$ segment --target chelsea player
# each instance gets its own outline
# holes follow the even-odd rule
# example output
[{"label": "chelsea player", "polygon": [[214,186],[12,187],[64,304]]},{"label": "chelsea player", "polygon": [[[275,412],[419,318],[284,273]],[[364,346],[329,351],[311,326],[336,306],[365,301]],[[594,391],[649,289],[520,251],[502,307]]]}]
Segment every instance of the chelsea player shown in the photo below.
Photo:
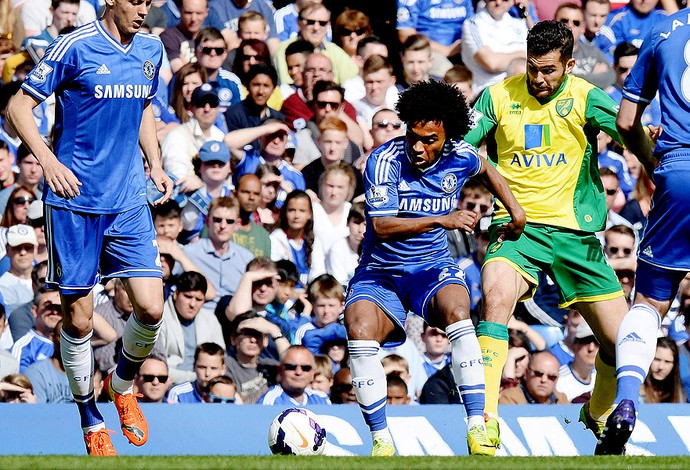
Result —
[{"label": "chelsea player", "polygon": [[445,330],[452,347],[452,372],[468,414],[468,447],[471,453],[492,455],[495,450],[486,437],[484,425],[484,380],[481,352],[470,317],[470,300],[464,273],[453,260],[448,249],[446,229],[472,230],[477,220],[476,213],[469,211],[455,211],[462,185],[467,178],[475,176],[501,200],[512,217],[500,227],[501,237],[517,238],[522,231],[526,217],[503,179],[494,168],[478,155],[475,148],[460,140],[469,128],[468,109],[463,97],[452,85],[434,81],[423,81],[401,93],[397,108],[400,117],[407,125],[406,135],[392,140],[376,149],[367,160],[365,175],[367,232],[364,241],[361,261],[349,286],[345,314],[353,386],[365,420],[373,435],[373,456],[387,456],[396,454],[386,420],[387,383],[378,354],[381,343],[398,344],[404,341],[406,312],[411,311],[421,316],[431,325]]},{"label": "chelsea player", "polygon": [[[164,195],[158,202],[168,200],[173,184],[162,170],[151,103],[156,92],[163,47],[158,37],[139,32],[151,6],[151,0],[107,0],[103,18],[60,37],[52,44],[9,104],[8,117],[22,140],[43,166],[47,190],[44,194],[47,239],[49,248],[48,282],[60,288],[64,323],[60,344],[63,363],[80,415],[88,453],[92,455],[116,455],[102,417],[96,406],[93,389],[93,355],[91,347],[93,302],[92,287],[103,277],[122,277],[135,310],[126,324],[117,368],[105,380],[105,388],[117,407],[123,433],[132,444],[142,445],[148,440],[148,425],[132,392],[133,380],[141,364],[148,356],[157,337],[163,310],[162,275],[152,220],[147,206],[142,151],[151,169],[151,178]],[[57,101],[54,154],[42,140],[30,111],[54,92]]]},{"label": "chelsea player", "polygon": [[[690,269],[690,194],[687,187],[690,176],[690,131],[687,124],[690,113],[690,10],[686,8],[659,22],[644,40],[637,60],[624,84],[622,101],[616,123],[625,144],[639,159],[653,179],[656,186],[646,228],[639,249],[635,286],[636,293],[634,305],[624,318],[617,335],[618,352],[622,358],[631,358],[626,362],[617,362],[618,385],[616,395],[618,405],[609,418],[598,446],[608,453],[621,454],[635,424],[639,389],[655,356],[657,331],[662,317],[666,314],[682,280]],[[661,133],[656,134],[656,145],[654,150],[641,124],[642,114],[658,91],[661,108]]]}]

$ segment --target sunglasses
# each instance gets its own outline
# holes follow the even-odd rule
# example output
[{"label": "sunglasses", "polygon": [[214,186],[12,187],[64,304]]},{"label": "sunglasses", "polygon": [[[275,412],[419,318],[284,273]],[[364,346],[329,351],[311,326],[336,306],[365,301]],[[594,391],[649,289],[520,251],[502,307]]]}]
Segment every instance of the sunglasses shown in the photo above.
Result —
[{"label": "sunglasses", "polygon": [[261,61],[262,59],[261,55],[257,54],[242,54],[242,59],[246,61],[249,60],[254,59],[258,61]]},{"label": "sunglasses", "polygon": [[625,256],[629,256],[632,252],[633,250],[630,248],[621,248],[613,246],[609,246],[611,247],[606,247],[607,251],[612,254],[617,254],[621,251]]},{"label": "sunglasses", "polygon": [[545,376],[552,382],[557,380],[559,376],[557,375],[549,374],[542,371],[534,370],[535,369],[530,369],[534,375],[538,378],[541,378]]},{"label": "sunglasses", "polygon": [[317,100],[316,103],[317,107],[321,109],[327,109],[325,108],[329,107],[332,109],[336,109],[340,107],[342,103],[335,102],[323,101]]},{"label": "sunglasses", "polygon": [[563,18],[563,19],[560,20],[560,22],[565,24],[572,23],[574,27],[579,27],[582,23],[580,20]]},{"label": "sunglasses", "polygon": [[402,127],[403,123],[400,121],[396,121],[382,120],[375,123],[376,127],[380,129],[387,129],[390,125],[393,129],[398,130]]},{"label": "sunglasses", "polygon": [[465,203],[465,206],[467,210],[473,211],[476,209],[475,208],[479,207],[480,212],[485,213],[489,211],[490,210],[490,206],[485,204],[478,204],[475,202],[470,201]]},{"label": "sunglasses", "polygon": [[170,376],[166,375],[143,374],[142,373],[141,377],[144,383],[152,383],[156,378],[161,383],[166,383],[169,377]]},{"label": "sunglasses", "polygon": [[605,190],[607,195],[612,196],[616,194],[618,190],[619,189],[612,189],[610,188]]},{"label": "sunglasses", "polygon": [[214,395],[209,393],[208,398],[211,403],[235,403],[236,399],[234,397],[230,398],[222,397]]},{"label": "sunglasses", "polygon": [[366,33],[366,28],[361,27],[357,29],[341,28],[341,33],[340,31],[341,36],[351,36],[353,33],[358,36],[362,35]]},{"label": "sunglasses", "polygon": [[222,47],[201,47],[200,51],[201,50],[202,54],[207,55],[211,55],[212,52],[215,52],[216,55],[222,55],[225,51],[226,53],[226,49]]},{"label": "sunglasses", "polygon": [[225,218],[217,217],[212,217],[212,221],[217,224],[223,223],[221,222],[224,221],[229,225],[233,225],[236,223],[236,219]]},{"label": "sunglasses", "polygon": [[16,205],[29,204],[37,200],[37,199],[32,197],[26,196],[21,197],[13,198],[12,203]]},{"label": "sunglasses", "polygon": [[290,363],[284,363],[283,366],[284,369],[290,371],[296,371],[298,367],[304,372],[309,372],[313,369],[313,365],[306,365]]},{"label": "sunglasses", "polygon": [[322,27],[326,27],[329,23],[329,21],[324,21],[309,19],[302,18],[302,20],[305,24],[309,26],[313,26],[317,24]]}]

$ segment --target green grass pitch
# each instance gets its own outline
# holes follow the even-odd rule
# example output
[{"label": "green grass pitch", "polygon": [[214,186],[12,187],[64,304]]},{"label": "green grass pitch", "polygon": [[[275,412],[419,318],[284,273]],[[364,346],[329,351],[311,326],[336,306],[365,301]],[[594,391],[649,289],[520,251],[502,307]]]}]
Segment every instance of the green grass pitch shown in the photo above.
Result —
[{"label": "green grass pitch", "polygon": [[9,456],[0,458],[0,469],[77,469],[81,470],[92,469],[104,470],[111,469],[141,470],[171,469],[230,469],[253,470],[274,469],[278,470],[305,469],[349,470],[358,469],[373,469],[388,470],[397,469],[432,470],[441,469],[458,470],[481,469],[501,470],[528,469],[550,470],[581,469],[690,469],[690,457],[509,457],[497,458],[475,457],[397,457],[380,458],[358,457],[229,456],[126,457],[108,458],[95,458],[71,456]]}]

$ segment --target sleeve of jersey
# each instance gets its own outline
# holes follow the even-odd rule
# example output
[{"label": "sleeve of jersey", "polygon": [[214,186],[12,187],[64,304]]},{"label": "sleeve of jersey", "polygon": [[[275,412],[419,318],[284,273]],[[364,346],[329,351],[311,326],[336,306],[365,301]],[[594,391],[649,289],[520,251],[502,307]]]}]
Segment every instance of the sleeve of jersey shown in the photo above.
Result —
[{"label": "sleeve of jersey", "polygon": [[495,115],[492,96],[491,98],[490,88],[486,88],[482,93],[472,109],[470,111],[470,130],[463,139],[475,147],[479,147],[482,141],[497,124],[497,120]]},{"label": "sleeve of jersey", "polygon": [[266,6],[268,7],[267,11],[264,13],[266,20],[268,28],[268,35],[269,39],[278,38],[278,34],[275,22],[275,11],[273,7],[269,2],[266,2]]},{"label": "sleeve of jersey", "polygon": [[63,82],[73,77],[77,68],[77,63],[78,55],[74,46],[70,47],[70,44],[65,42],[65,35],[51,44],[47,50],[43,58],[32,70],[27,76],[22,86],[24,90],[36,98],[42,101],[52,94],[60,85]]},{"label": "sleeve of jersey", "polygon": [[396,216],[398,213],[398,183],[400,167],[395,157],[397,153],[397,145],[389,145],[381,148],[376,153],[368,158],[364,174],[365,196],[367,211],[370,217]]},{"label": "sleeve of jersey", "polygon": [[588,124],[595,128],[603,131],[612,137],[616,141],[622,145],[622,141],[616,127],[616,118],[618,110],[618,105],[608,94],[599,88],[593,87],[589,92],[587,96],[587,102],[585,116]]},{"label": "sleeve of jersey", "polygon": [[152,100],[155,96],[157,92],[159,85],[159,76],[163,60],[164,52],[163,45],[161,42],[157,42],[157,60],[155,66],[154,79],[153,77],[151,91],[146,100]]},{"label": "sleeve of jersey", "polygon": [[[653,54],[656,43],[652,38],[648,36],[642,45],[638,57],[625,81],[623,89],[623,97],[635,103],[650,103],[656,94],[658,83],[658,79],[657,70]],[[653,29],[651,35],[656,31]]]},{"label": "sleeve of jersey", "polygon": [[397,29],[416,29],[419,12],[419,1],[409,0],[398,0],[397,5],[398,5],[397,14]]}]

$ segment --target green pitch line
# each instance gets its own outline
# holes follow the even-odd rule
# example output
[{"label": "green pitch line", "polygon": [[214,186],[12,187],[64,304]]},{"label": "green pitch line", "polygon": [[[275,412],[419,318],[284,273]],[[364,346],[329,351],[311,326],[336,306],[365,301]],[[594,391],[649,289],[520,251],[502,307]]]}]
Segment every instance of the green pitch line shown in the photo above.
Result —
[{"label": "green pitch line", "polygon": [[572,470],[589,469],[690,469],[690,457],[506,457],[502,458],[462,457],[391,457],[384,458],[352,457],[226,456],[135,457],[98,458],[67,456],[9,456],[0,458],[0,468],[17,470],[22,469],[66,469],[93,470],[122,469],[132,470],[181,469],[202,469],[206,468],[221,469],[259,470],[270,469],[283,470],[300,469],[356,470],[363,469],[377,469],[384,470],[401,469],[466,470],[473,469],[482,470],[545,469]]}]

